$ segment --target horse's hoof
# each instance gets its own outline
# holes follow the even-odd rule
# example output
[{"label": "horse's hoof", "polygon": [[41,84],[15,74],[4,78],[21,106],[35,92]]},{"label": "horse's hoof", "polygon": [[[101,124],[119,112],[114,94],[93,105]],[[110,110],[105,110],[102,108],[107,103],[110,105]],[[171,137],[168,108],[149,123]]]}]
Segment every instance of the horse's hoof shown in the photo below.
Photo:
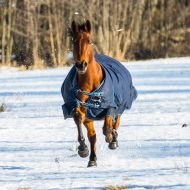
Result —
[{"label": "horse's hoof", "polygon": [[88,156],[89,156],[89,151],[87,145],[84,150],[82,150],[78,149],[78,153],[80,157],[84,158]]},{"label": "horse's hoof", "polygon": [[113,142],[109,143],[109,146],[108,147],[113,150],[117,148],[118,146],[118,142]]},{"label": "horse's hoof", "polygon": [[96,167],[97,165],[96,161],[89,161],[88,164],[87,168],[88,167]]}]

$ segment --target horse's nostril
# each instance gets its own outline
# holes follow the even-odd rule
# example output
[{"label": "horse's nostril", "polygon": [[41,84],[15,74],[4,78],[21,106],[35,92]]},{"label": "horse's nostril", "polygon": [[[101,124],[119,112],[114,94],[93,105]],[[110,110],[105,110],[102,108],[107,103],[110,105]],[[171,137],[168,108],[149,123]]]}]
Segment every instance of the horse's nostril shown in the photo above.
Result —
[{"label": "horse's nostril", "polygon": [[87,62],[86,61],[82,61],[81,63],[83,67],[86,67],[87,66]]}]

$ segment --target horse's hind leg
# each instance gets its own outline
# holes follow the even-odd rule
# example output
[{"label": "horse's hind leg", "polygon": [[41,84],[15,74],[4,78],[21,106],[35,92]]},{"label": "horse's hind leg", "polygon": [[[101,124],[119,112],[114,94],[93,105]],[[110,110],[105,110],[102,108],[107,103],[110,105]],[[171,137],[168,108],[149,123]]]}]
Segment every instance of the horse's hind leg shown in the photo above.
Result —
[{"label": "horse's hind leg", "polygon": [[86,144],[85,143],[85,139],[83,135],[82,128],[82,121],[85,119],[83,118],[84,116],[83,112],[81,112],[80,108],[76,108],[76,109],[73,115],[74,120],[77,126],[78,132],[78,141],[80,145],[79,144],[78,151],[78,155],[79,153],[80,157],[84,157],[83,158],[88,156],[89,154],[88,148]]},{"label": "horse's hind leg", "polygon": [[85,122],[84,120],[84,125],[86,126],[88,134],[88,138],[90,143],[91,150],[89,164],[88,162],[88,167],[97,166],[96,159],[97,161],[96,152],[96,133],[94,127],[93,121],[87,120]]},{"label": "horse's hind leg", "polygon": [[112,135],[113,137],[112,142],[109,143],[109,148],[112,149],[116,149],[118,147],[118,143],[117,139],[118,135],[117,130],[119,126],[120,122],[120,115],[118,115],[115,122],[113,126]]},{"label": "horse's hind leg", "polygon": [[105,138],[106,142],[110,143],[111,141],[112,143],[113,138],[112,134],[113,126],[113,118],[110,116],[105,116],[104,124],[103,129],[103,133],[106,137]]}]

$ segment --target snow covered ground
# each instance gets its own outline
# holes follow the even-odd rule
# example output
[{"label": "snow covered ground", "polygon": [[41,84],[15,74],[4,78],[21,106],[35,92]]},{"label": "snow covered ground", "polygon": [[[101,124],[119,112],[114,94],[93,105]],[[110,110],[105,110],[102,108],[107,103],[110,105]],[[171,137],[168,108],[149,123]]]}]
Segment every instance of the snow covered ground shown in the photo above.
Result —
[{"label": "snow covered ground", "polygon": [[[63,81],[70,68],[41,70],[30,71],[24,72],[6,69],[0,69],[0,103],[5,103],[7,107],[5,112],[0,113],[0,190],[55,190],[72,189],[76,190],[91,189],[101,189],[113,185],[126,186],[130,189],[136,190],[153,189],[165,190],[169,189],[176,190],[190,190],[190,58],[177,58],[173,59],[164,59],[152,61],[136,62],[125,64],[132,74],[134,83],[138,91],[138,99],[135,101],[131,110],[124,112],[119,129],[119,148],[116,150],[109,150],[102,134],[102,121],[95,122],[97,134],[97,144],[98,168],[87,168],[88,158],[81,159],[77,154],[77,130],[72,119],[64,120],[62,113],[61,106],[63,103],[60,92],[60,88]],[[189,126],[181,127],[185,122]]]}]

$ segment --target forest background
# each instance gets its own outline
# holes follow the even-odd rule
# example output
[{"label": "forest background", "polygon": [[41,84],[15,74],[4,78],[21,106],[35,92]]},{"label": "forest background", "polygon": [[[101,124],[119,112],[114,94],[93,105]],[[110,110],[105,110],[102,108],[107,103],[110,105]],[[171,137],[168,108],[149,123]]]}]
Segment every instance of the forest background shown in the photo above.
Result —
[{"label": "forest background", "polygon": [[96,52],[106,54],[122,61],[127,60],[133,60],[159,58],[189,56],[190,54],[190,0],[95,0],[0,0],[0,66],[19,66],[23,65],[27,68],[39,68],[64,66],[67,62],[67,56],[71,50],[71,38],[68,37],[68,29],[73,19],[79,22],[84,22],[87,18],[92,22],[92,31],[94,48]]}]

